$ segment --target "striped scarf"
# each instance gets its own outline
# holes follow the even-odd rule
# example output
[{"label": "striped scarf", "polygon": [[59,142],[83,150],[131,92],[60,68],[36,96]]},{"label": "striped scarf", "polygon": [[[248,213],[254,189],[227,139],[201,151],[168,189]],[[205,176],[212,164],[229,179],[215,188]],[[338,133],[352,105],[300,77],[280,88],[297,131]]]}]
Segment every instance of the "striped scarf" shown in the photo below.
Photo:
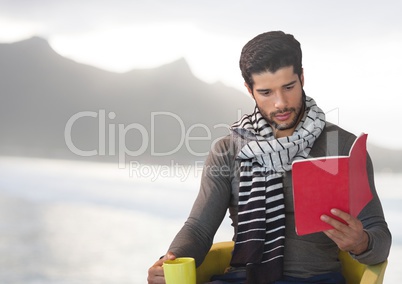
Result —
[{"label": "striped scarf", "polygon": [[315,140],[321,133],[325,124],[325,115],[312,98],[306,97],[305,102],[305,111],[302,119],[291,136],[275,139],[272,129],[260,113],[257,106],[253,114],[243,116],[239,121],[232,125],[232,132],[249,142],[238,153],[237,158],[241,160],[240,167],[240,175],[238,213],[238,229],[231,264],[235,267],[246,265],[247,275],[247,283],[257,284],[262,283],[270,283],[281,278],[283,273],[284,242],[285,236],[285,209],[282,178],[283,173],[291,170],[291,164],[295,159],[306,159]]}]

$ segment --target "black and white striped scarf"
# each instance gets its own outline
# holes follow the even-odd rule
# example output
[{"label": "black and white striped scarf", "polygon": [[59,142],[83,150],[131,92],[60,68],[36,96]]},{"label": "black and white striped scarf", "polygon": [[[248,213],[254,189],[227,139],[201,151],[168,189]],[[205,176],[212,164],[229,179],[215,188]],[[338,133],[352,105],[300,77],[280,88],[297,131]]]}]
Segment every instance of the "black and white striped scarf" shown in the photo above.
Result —
[{"label": "black and white striped scarf", "polygon": [[312,98],[305,97],[305,111],[302,119],[291,136],[275,139],[272,129],[260,113],[257,106],[253,114],[244,116],[232,126],[233,134],[249,141],[236,156],[241,160],[240,167],[240,176],[238,212],[238,229],[231,264],[233,266],[247,266],[247,283],[257,284],[262,283],[270,283],[282,277],[283,267],[285,228],[285,209],[282,178],[283,173],[290,170],[293,160],[307,158],[315,139],[321,134],[325,124],[325,115]]}]

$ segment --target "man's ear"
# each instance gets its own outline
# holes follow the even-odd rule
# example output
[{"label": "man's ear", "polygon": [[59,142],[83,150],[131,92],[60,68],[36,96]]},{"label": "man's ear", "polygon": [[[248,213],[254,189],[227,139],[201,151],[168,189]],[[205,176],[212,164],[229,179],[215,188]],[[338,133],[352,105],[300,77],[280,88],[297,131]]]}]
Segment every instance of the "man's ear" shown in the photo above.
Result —
[{"label": "man's ear", "polygon": [[250,87],[245,81],[244,84],[244,85],[249,93],[252,97],[254,99],[253,91]]},{"label": "man's ear", "polygon": [[301,86],[304,87],[304,70],[302,67],[302,71],[300,76]]}]

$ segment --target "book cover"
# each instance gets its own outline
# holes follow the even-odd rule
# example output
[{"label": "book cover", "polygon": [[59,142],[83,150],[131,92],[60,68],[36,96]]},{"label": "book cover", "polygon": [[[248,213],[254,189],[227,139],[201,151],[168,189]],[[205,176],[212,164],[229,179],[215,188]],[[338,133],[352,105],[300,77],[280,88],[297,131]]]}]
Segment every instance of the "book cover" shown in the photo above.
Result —
[{"label": "book cover", "polygon": [[334,218],[338,219],[330,213],[331,208],[336,208],[346,212],[356,217],[368,202],[372,199],[372,195],[368,181],[366,165],[367,153],[366,148],[367,134],[361,134],[355,141],[350,150],[349,156],[340,156],[316,158],[295,161],[292,165],[292,175],[296,231],[298,235],[303,235],[322,231],[332,229],[330,225],[320,220],[320,216],[325,214]]}]

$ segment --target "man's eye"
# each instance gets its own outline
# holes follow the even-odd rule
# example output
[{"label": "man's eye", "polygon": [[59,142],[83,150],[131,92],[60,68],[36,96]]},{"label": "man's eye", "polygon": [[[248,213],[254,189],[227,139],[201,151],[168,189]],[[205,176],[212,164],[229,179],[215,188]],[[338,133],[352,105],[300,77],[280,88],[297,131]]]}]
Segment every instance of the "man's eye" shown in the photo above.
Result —
[{"label": "man's eye", "polygon": [[294,85],[290,85],[292,86],[286,86],[286,90],[290,90],[294,88]]}]

